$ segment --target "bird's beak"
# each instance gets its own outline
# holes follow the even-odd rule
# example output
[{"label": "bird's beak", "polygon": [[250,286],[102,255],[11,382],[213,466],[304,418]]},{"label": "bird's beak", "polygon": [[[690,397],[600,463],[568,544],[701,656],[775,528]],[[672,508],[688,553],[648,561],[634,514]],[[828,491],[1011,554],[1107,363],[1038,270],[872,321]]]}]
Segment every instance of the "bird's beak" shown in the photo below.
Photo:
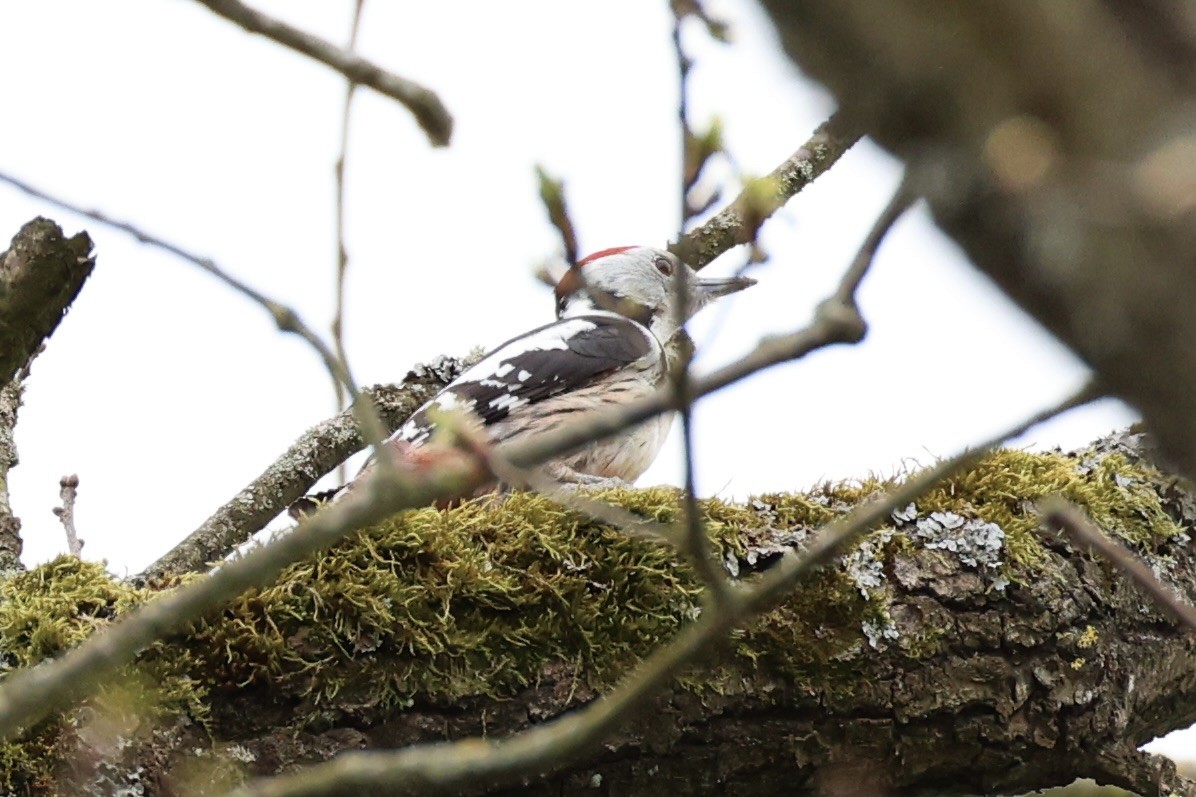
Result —
[{"label": "bird's beak", "polygon": [[756,284],[756,280],[748,277],[737,276],[728,278],[716,279],[698,279],[694,285],[694,293],[700,306],[707,304],[716,299],[726,295],[740,291]]}]

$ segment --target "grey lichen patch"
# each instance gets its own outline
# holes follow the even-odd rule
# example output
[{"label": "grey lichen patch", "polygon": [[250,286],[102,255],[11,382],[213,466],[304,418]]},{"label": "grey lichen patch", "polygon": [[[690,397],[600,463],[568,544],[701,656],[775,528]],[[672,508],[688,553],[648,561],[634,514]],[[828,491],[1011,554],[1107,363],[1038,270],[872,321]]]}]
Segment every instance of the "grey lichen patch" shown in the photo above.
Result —
[{"label": "grey lichen patch", "polygon": [[997,524],[977,518],[968,518],[951,511],[933,512],[923,518],[918,516],[916,504],[911,504],[901,511],[893,513],[894,520],[900,523],[900,527],[925,549],[944,551],[957,558],[962,565],[981,572],[994,589],[1002,592],[1010,582],[1002,573],[1005,533]]}]

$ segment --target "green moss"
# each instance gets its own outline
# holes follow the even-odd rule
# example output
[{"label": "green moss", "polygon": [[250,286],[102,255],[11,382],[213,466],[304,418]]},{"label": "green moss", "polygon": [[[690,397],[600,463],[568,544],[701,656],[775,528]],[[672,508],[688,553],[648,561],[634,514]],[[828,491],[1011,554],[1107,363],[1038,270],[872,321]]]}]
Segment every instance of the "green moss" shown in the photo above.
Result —
[{"label": "green moss", "polygon": [[[148,593],[113,580],[102,565],[63,556],[25,573],[16,574],[0,583],[0,652],[6,669],[31,665],[65,651],[117,616],[148,597]],[[136,723],[143,727],[184,712],[200,722],[207,718],[205,695],[190,673],[196,662],[173,651],[164,656],[165,646],[159,644],[146,653],[136,667],[125,669],[89,702],[93,715],[136,717]],[[74,731],[72,718],[56,717],[38,724],[18,739],[0,743],[0,793],[22,794],[43,792],[51,784],[63,733]]]},{"label": "green moss", "polygon": [[[217,683],[260,684],[320,706],[334,701],[386,708],[421,700],[448,701],[469,694],[504,695],[533,682],[547,665],[563,661],[572,664],[586,683],[599,688],[612,682],[625,666],[677,630],[697,609],[701,591],[691,571],[670,549],[602,527],[539,496],[515,493],[501,503],[485,498],[448,511],[425,509],[405,513],[344,543],[315,560],[291,567],[274,586],[243,595],[220,616],[200,624],[187,644]],[[617,491],[606,496],[632,510],[666,523],[678,515],[677,493],[671,490]]]}]

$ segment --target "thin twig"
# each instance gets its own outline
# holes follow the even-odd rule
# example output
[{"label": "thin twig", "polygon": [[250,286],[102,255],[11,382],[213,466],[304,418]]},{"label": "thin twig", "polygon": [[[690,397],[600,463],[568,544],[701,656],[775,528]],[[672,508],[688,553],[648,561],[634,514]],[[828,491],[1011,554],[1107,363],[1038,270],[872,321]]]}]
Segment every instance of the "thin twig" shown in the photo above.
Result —
[{"label": "thin twig", "polygon": [[857,291],[873,262],[877,251],[892,227],[904,214],[918,198],[914,192],[907,172],[902,179],[889,202],[877,218],[855,256],[851,265],[842,279],[834,297],[840,303],[854,305]]},{"label": "thin twig", "polygon": [[[684,532],[682,549],[704,584],[715,607],[723,606],[730,598],[730,586],[725,572],[715,559],[697,503],[696,492],[694,440],[690,366],[693,358],[693,345],[685,330],[691,298],[686,267],[676,269],[672,279],[676,340],[669,343],[677,349],[675,361],[670,363],[670,383],[679,412],[683,446],[683,524]],[[678,4],[674,4],[672,34],[671,38],[678,81],[678,116],[682,161],[680,180],[678,238],[683,235],[692,216],[688,195],[700,172],[700,166],[691,166],[694,144],[689,118],[688,83],[692,63],[685,52],[682,41],[682,23],[686,14]]]},{"label": "thin twig", "polygon": [[342,49],[327,41],[298,29],[249,7],[237,0],[198,0],[202,5],[251,33],[258,34],[320,62],[345,76],[348,80],[368,87],[399,102],[413,114],[433,145],[446,146],[451,136],[453,123],[452,117],[436,94],[422,85],[389,72],[348,50]]},{"label": "thin twig", "polygon": [[1050,527],[1064,531],[1078,548],[1089,548],[1114,565],[1133,583],[1190,630],[1196,632],[1196,609],[1182,601],[1175,592],[1160,582],[1151,569],[1129,550],[1109,537],[1076,506],[1060,498],[1055,497],[1043,501],[1040,510],[1043,515],[1043,521]]},{"label": "thin twig", "polygon": [[808,572],[831,561],[852,540],[947,477],[974,463],[988,450],[1041,422],[1092,399],[1091,389],[1086,390],[989,441],[960,453],[911,479],[885,497],[863,504],[812,536],[812,544],[799,554],[789,553],[751,587],[735,592],[723,609],[708,611],[646,660],[612,692],[584,708],[501,740],[469,739],[460,742],[413,746],[396,752],[376,751],[349,752],[298,773],[252,782],[233,792],[231,797],[325,797],[383,792],[396,795],[454,792],[466,783],[495,785],[507,779],[545,773],[558,769],[596,745],[648,698],[701,654],[749,617],[776,603]]},{"label": "thin twig", "polygon": [[64,528],[68,543],[68,553],[77,558],[81,558],[84,543],[79,537],[75,525],[74,510],[79,480],[78,475],[72,474],[60,478],[60,498],[63,506],[53,508],[53,512],[60,520]]},{"label": "thin twig", "polygon": [[[334,346],[338,356],[343,361],[347,361],[343,337],[345,286],[348,258],[345,230],[345,168],[348,147],[352,102],[358,84],[349,77],[342,108],[339,153],[334,165],[335,187],[335,227],[337,254],[335,284],[335,308],[331,328]],[[355,0],[347,51],[353,54],[355,50],[365,0]],[[337,413],[345,408],[345,391],[340,381],[333,376],[333,383]],[[338,482],[344,484],[346,477],[345,462],[337,467]]]},{"label": "thin twig", "polygon": [[833,165],[862,135],[859,129],[850,125],[842,115],[836,114],[819,126],[807,142],[767,176],[748,184],[732,203],[701,225],[670,245],[669,249],[693,268],[700,269],[734,246],[752,242],[763,222],[800,191]]},{"label": "thin twig", "polygon": [[692,216],[690,211],[689,192],[698,174],[689,175],[689,166],[692,135],[688,112],[688,80],[692,63],[685,53],[681,37],[682,22],[685,15],[675,4],[673,8],[672,44],[678,79],[678,121],[680,130],[682,163],[680,185],[678,237],[685,233],[687,223]]},{"label": "thin twig", "polygon": [[362,428],[364,437],[375,446],[384,438],[384,429],[373,406],[364,399],[356,387],[348,367],[302,319],[292,308],[275,301],[223,270],[211,259],[191,252],[178,245],[153,235],[130,223],[114,219],[99,211],[86,209],[52,195],[6,173],[0,173],[0,182],[7,183],[27,194],[62,209],[88,218],[128,234],[143,244],[160,249],[195,265],[261,306],[270,313],[279,329],[297,335],[304,340],[318,353],[326,368],[344,387],[353,400],[355,415]]},{"label": "thin twig", "polygon": [[673,340],[665,344],[676,351],[669,364],[669,386],[681,419],[683,446],[684,488],[683,499],[683,516],[684,532],[682,549],[709,591],[710,598],[716,607],[725,604],[730,597],[730,586],[725,572],[715,560],[697,503],[694,467],[696,458],[693,437],[693,394],[690,370],[693,354],[693,345],[683,326],[690,315],[687,311],[691,300],[691,292],[688,280],[688,270],[684,265],[674,271],[672,281],[674,322],[676,329]]}]

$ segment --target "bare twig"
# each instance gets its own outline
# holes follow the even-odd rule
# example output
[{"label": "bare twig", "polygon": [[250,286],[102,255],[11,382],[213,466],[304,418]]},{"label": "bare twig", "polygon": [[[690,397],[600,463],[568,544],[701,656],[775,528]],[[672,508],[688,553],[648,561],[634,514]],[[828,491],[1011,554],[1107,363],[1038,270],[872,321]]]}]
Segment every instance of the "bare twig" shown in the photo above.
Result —
[{"label": "bare twig", "polygon": [[690,160],[693,136],[689,122],[688,107],[688,79],[692,65],[683,48],[681,28],[685,13],[674,3],[673,8],[673,21],[671,41],[678,74],[678,120],[681,137],[682,171],[680,184],[678,236],[684,235],[688,220],[692,217],[688,198],[690,190],[697,180],[701,165],[691,168]]},{"label": "bare twig", "polygon": [[677,68],[679,97],[678,116],[682,148],[682,161],[678,237],[683,236],[690,221],[718,201],[719,191],[713,191],[701,201],[694,201],[693,190],[710,158],[722,150],[721,125],[716,121],[700,135],[695,134],[689,115],[689,79],[693,63],[684,50],[682,39],[682,28],[685,19],[692,17],[702,22],[708,34],[717,41],[727,42],[727,27],[725,23],[710,16],[699,0],[671,0],[670,4],[673,15],[672,42],[675,63]]},{"label": "bare twig", "polygon": [[79,481],[78,475],[72,474],[60,478],[60,495],[62,506],[53,508],[53,512],[60,520],[64,528],[68,543],[68,552],[77,558],[81,558],[84,543],[79,537],[75,526],[74,509]]},{"label": "bare twig", "polygon": [[714,557],[710,541],[706,533],[697,502],[694,467],[695,453],[693,438],[693,394],[690,370],[693,354],[693,343],[683,327],[689,315],[687,309],[692,297],[685,267],[676,269],[672,278],[676,331],[675,339],[665,344],[676,349],[670,365],[669,381],[673,398],[681,419],[683,442],[684,483],[683,506],[684,530],[682,550],[693,564],[695,570],[709,591],[709,595],[715,606],[723,606],[730,598],[730,587],[725,573]]},{"label": "bare twig", "polygon": [[[683,530],[681,550],[693,564],[716,606],[723,606],[730,597],[730,589],[726,575],[715,559],[700,513],[696,496],[694,440],[690,366],[693,358],[693,344],[685,330],[690,294],[685,268],[675,270],[672,281],[677,339],[668,343],[676,349],[675,361],[670,364],[670,386],[679,412],[683,446]],[[692,210],[689,195],[699,176],[706,159],[698,156],[689,117],[688,89],[692,62],[685,52],[682,40],[683,21],[689,12],[686,3],[674,2],[672,6],[673,20],[671,40],[677,73],[678,101],[677,114],[680,137],[682,164],[680,179],[678,237],[684,236],[688,222],[697,214]]]},{"label": "bare twig", "polygon": [[806,143],[767,176],[749,184],[732,203],[700,226],[670,245],[670,250],[693,268],[700,269],[736,245],[752,242],[763,222],[806,186],[828,169],[861,137],[861,133],[837,113],[820,126]]},{"label": "bare twig", "polygon": [[258,34],[320,62],[345,76],[348,80],[368,87],[399,102],[413,114],[433,145],[440,146],[448,145],[454,120],[435,93],[415,82],[389,72],[348,50],[342,49],[327,41],[302,31],[247,6],[237,0],[197,0],[214,12],[251,33]]},{"label": "bare twig", "polygon": [[709,611],[645,661],[610,694],[579,710],[501,740],[471,739],[459,742],[416,746],[395,752],[371,751],[345,753],[327,763],[306,768],[300,773],[253,782],[233,792],[234,797],[323,797],[368,793],[423,794],[454,792],[466,783],[498,784],[508,779],[556,770],[596,745],[654,692],[745,619],[775,603],[812,569],[827,563],[862,532],[888,517],[894,509],[908,504],[944,478],[968,466],[993,447],[1043,421],[1094,398],[1091,390],[1087,388],[1064,403],[1038,414],[998,437],[946,460],[916,476],[883,498],[863,504],[813,535],[811,545],[799,554],[787,554],[751,587],[732,593],[729,601],[721,610]]},{"label": "bare twig", "polygon": [[854,306],[856,294],[860,285],[874,261],[876,253],[891,228],[913,204],[917,198],[910,183],[909,176],[905,175],[889,202],[877,218],[856,254],[850,267],[842,279],[834,297],[841,304]]},{"label": "bare twig", "polygon": [[23,181],[4,173],[0,173],[0,182],[7,183],[29,195],[60,208],[86,217],[129,234],[141,243],[160,249],[195,265],[261,306],[270,313],[279,329],[297,335],[308,343],[318,354],[329,372],[342,383],[353,400],[355,416],[362,427],[364,437],[372,444],[378,444],[384,438],[384,429],[373,406],[358,391],[347,364],[335,354],[321,338],[312,331],[293,309],[275,301],[220,268],[212,259],[195,254],[179,246],[149,233],[130,223],[114,219],[99,211],[86,209],[51,195]]},{"label": "bare twig", "polygon": [[1118,568],[1129,580],[1192,631],[1196,631],[1196,609],[1182,601],[1176,593],[1161,583],[1146,564],[1125,547],[1110,538],[1077,507],[1059,497],[1043,501],[1041,508],[1044,523],[1053,528],[1064,531],[1076,547],[1091,549]]},{"label": "bare twig", "polygon": [[[352,101],[358,84],[350,78],[345,91],[341,117],[340,148],[334,167],[335,183],[335,228],[337,251],[335,286],[335,310],[331,326],[333,341],[337,354],[342,361],[347,361],[343,338],[345,281],[348,264],[348,256],[345,232],[345,166],[347,157]],[[352,53],[355,49],[365,0],[355,0],[347,51]],[[333,382],[336,404],[335,409],[339,412],[345,408],[345,393],[343,385],[333,376]],[[345,465],[343,461],[337,468],[338,480],[342,485],[345,481]]]}]

